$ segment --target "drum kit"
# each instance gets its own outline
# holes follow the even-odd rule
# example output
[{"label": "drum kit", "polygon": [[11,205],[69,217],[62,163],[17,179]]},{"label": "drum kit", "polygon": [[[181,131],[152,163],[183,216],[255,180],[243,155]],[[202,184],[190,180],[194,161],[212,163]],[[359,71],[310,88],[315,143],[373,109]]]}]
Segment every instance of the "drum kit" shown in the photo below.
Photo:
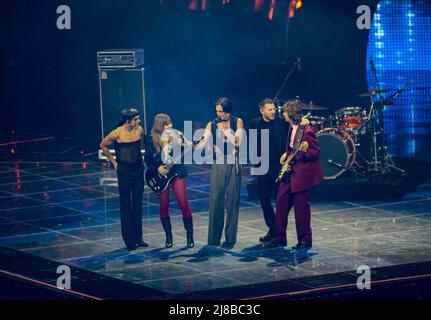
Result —
[{"label": "drum kit", "polygon": [[384,144],[383,138],[384,132],[383,130],[382,111],[384,105],[392,105],[393,101],[386,101],[382,99],[377,102],[373,100],[374,97],[390,90],[374,90],[357,95],[359,97],[367,97],[371,98],[372,102],[369,112],[364,108],[357,106],[347,106],[336,110],[334,115],[324,116],[316,116],[311,113],[330,109],[328,108],[316,105],[312,102],[308,103],[301,102],[298,97],[295,100],[300,102],[303,110],[309,112],[304,116],[308,119],[316,134],[320,150],[320,161],[323,172],[324,178],[328,180],[337,178],[346,172],[353,172],[356,176],[372,176],[383,175],[393,171],[404,174],[404,170],[396,167],[392,159],[387,152],[387,148]]},{"label": "drum kit", "polygon": [[[320,161],[325,179],[335,179],[346,172],[353,172],[356,176],[383,176],[395,172],[399,174],[405,174],[404,170],[397,167],[389,153],[384,141],[383,108],[395,104],[392,100],[406,90],[407,83],[398,89],[385,90],[381,88],[374,62],[370,59],[369,64],[374,77],[377,89],[366,92],[358,95],[358,97],[370,98],[371,104],[369,111],[359,106],[347,106],[335,111],[335,115],[326,117],[312,115],[312,111],[324,111],[330,109],[313,104],[301,102],[298,97],[292,99],[300,102],[303,110],[309,111],[306,116],[315,130],[320,149]],[[282,109],[279,97],[294,69],[300,70],[300,61],[298,57],[276,94],[274,99],[280,114]],[[384,99],[383,94],[391,91],[395,91]]]}]

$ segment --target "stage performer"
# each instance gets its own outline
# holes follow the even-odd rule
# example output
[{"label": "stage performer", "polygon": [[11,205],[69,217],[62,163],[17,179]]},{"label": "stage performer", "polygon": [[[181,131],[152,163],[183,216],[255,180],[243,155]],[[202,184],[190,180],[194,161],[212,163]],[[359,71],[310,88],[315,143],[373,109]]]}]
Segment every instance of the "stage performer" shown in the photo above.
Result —
[{"label": "stage performer", "polygon": [[228,97],[224,97],[217,100],[214,105],[217,118],[207,124],[205,131],[203,143],[205,145],[212,138],[212,147],[213,161],[210,181],[211,187],[210,191],[209,214],[208,245],[219,246],[225,222],[225,204],[227,213],[225,230],[225,241],[223,246],[227,248],[232,248],[235,244],[237,240],[238,218],[240,198],[241,176],[241,166],[239,163],[239,148],[242,141],[243,131],[244,127],[242,119],[231,115],[233,107],[231,101]]},{"label": "stage performer", "polygon": [[[257,129],[257,153],[261,156],[268,156],[269,169],[266,174],[257,176],[257,191],[263,213],[265,223],[268,228],[268,232],[259,238],[259,242],[266,242],[271,241],[275,233],[274,229],[275,213],[272,204],[272,198],[277,186],[276,179],[280,170],[279,158],[283,155],[285,149],[287,132],[289,127],[288,123],[281,117],[277,116],[277,112],[275,104],[272,99],[264,99],[259,104],[259,110],[262,116],[252,120],[250,124],[250,129]],[[261,146],[260,133],[262,129],[269,131],[269,155],[261,155]]]},{"label": "stage performer", "polygon": [[[156,114],[151,132],[151,136],[145,136],[145,143],[146,148],[145,157],[145,161],[149,170],[157,171],[161,174],[166,174],[173,170],[178,174],[174,179],[170,181],[169,186],[159,195],[160,215],[161,222],[166,235],[165,247],[169,248],[173,246],[173,240],[172,227],[169,212],[169,200],[170,188],[172,187],[174,193],[179,207],[182,213],[184,227],[186,231],[187,243],[188,248],[194,247],[193,230],[193,224],[192,213],[187,198],[186,181],[187,171],[183,163],[177,163],[169,169],[163,162],[163,159],[167,159],[172,156],[172,143],[177,143],[181,146],[188,142],[184,140],[183,136],[178,134],[178,131],[172,129],[172,120],[167,114]],[[162,159],[162,152],[164,156]]]},{"label": "stage performer", "polygon": [[[257,129],[257,152],[260,157],[264,156],[268,156],[269,169],[267,173],[263,175],[257,175],[256,180],[257,191],[265,222],[268,228],[268,232],[259,238],[259,242],[266,242],[271,241],[275,233],[274,229],[275,215],[274,209],[272,203],[272,199],[278,188],[278,183],[276,183],[276,179],[279,173],[281,167],[279,161],[285,150],[287,133],[289,128],[289,123],[284,118],[277,115],[275,103],[272,99],[266,98],[259,103],[259,110],[262,116],[252,120],[250,124],[250,129]],[[268,147],[269,155],[262,155],[262,150],[260,136],[261,130],[269,130],[269,136]],[[310,122],[304,117],[300,125],[305,125]]]},{"label": "stage performer", "polygon": [[296,100],[285,103],[283,107],[283,115],[290,125],[287,137],[286,152],[280,157],[280,164],[285,164],[289,154],[298,151],[292,162],[291,171],[284,176],[281,182],[277,193],[276,200],[275,234],[272,241],[265,245],[266,248],[272,248],[287,245],[287,237],[286,232],[288,220],[288,215],[291,208],[294,207],[297,236],[298,242],[292,249],[308,249],[312,247],[312,240],[311,217],[309,198],[309,190],[315,185],[322,181],[323,177],[319,159],[320,150],[317,141],[313,128],[309,125],[302,126],[301,123],[303,116],[301,102]]},{"label": "stage performer", "polygon": [[[141,148],[143,141],[144,130],[140,125],[140,116],[138,111],[132,107],[121,111],[121,119],[120,126],[108,134],[99,145],[103,152],[117,172],[120,204],[121,229],[122,237],[129,251],[135,250],[141,247],[146,247],[149,245],[143,241],[142,234],[142,207],[143,187],[144,183],[143,178],[143,172],[144,168],[141,153]],[[108,146],[114,143],[116,159],[111,155]]]}]

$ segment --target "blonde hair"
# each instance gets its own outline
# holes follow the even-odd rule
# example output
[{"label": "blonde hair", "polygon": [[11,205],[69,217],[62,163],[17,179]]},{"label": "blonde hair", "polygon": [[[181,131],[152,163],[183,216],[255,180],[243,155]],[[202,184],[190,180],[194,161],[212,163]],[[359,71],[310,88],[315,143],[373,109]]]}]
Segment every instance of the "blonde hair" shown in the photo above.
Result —
[{"label": "blonde hair", "polygon": [[161,136],[164,130],[164,126],[167,125],[171,124],[172,122],[171,118],[166,114],[157,114],[154,119],[153,126],[151,131],[151,135],[153,140],[154,149],[155,148],[157,153],[160,153],[162,149],[163,145],[162,144]]}]

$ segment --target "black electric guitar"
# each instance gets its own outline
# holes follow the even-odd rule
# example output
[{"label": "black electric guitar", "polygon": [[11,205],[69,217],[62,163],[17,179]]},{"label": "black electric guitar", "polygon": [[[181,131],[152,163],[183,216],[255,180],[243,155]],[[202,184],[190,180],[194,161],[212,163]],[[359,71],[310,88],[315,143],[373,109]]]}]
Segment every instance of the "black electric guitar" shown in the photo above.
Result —
[{"label": "black electric guitar", "polygon": [[276,182],[279,182],[283,180],[285,176],[291,172],[292,170],[292,166],[294,158],[298,153],[298,152],[303,151],[303,147],[304,148],[309,145],[308,144],[306,141],[302,142],[299,148],[293,152],[289,154],[284,164],[283,164],[278,176],[276,180]]},{"label": "black electric guitar", "polygon": [[176,164],[189,152],[194,149],[194,147],[202,141],[203,137],[197,142],[194,142],[191,148],[188,148],[186,152],[181,151],[176,158],[172,159],[167,163],[164,164],[165,168],[169,170],[169,172],[165,174],[161,174],[158,170],[147,170],[145,174],[145,179],[146,183],[151,190],[156,193],[160,195],[169,185],[172,180],[178,176],[178,173],[171,171],[172,167]]}]

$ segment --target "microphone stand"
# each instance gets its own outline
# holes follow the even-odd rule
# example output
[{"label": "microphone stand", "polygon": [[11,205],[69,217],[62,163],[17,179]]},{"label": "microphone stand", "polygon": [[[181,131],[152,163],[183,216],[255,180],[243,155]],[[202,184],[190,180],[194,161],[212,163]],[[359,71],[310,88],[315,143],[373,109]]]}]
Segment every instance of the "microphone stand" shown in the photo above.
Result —
[{"label": "microphone stand", "polygon": [[341,168],[346,172],[348,172],[349,171],[354,173],[355,179],[356,180],[358,180],[358,175],[360,175],[362,177],[366,176],[358,172],[358,170],[352,166],[353,167],[348,167],[341,164],[337,162],[332,159],[329,159],[328,162],[330,165],[335,166]]},{"label": "microphone stand", "polygon": [[279,101],[278,99],[281,92],[284,88],[287,82],[287,81],[295,69],[298,68],[299,62],[297,61],[295,61],[290,70],[285,77],[283,81],[281,86],[277,92],[273,100],[274,100],[275,103],[279,114],[280,116],[281,106],[279,105]]}]

